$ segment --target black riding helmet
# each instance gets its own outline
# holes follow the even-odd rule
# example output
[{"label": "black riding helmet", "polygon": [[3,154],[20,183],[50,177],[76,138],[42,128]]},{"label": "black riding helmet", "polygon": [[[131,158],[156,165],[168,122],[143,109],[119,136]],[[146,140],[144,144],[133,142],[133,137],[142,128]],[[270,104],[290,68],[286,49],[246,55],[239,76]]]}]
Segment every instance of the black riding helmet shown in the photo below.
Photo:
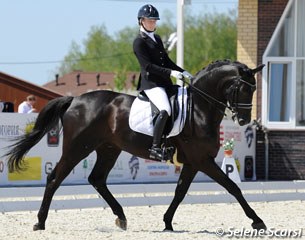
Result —
[{"label": "black riding helmet", "polygon": [[158,10],[153,6],[149,4],[147,4],[143,6],[139,9],[138,14],[138,19],[140,25],[140,19],[143,18],[153,19],[160,20]]}]

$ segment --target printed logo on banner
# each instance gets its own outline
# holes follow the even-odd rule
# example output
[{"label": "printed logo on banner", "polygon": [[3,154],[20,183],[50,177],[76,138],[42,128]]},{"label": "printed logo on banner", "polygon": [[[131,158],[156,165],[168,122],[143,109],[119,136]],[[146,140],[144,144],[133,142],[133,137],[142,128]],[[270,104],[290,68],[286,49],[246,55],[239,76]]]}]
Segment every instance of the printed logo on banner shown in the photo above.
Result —
[{"label": "printed logo on banner", "polygon": [[132,155],[128,163],[130,171],[130,173],[132,177],[133,181],[134,180],[136,179],[139,168],[139,158],[136,156]]},{"label": "printed logo on banner", "polygon": [[59,128],[59,124],[58,124],[48,132],[47,137],[47,143],[49,147],[57,147],[59,144],[59,133],[60,129]]},{"label": "printed logo on banner", "polygon": [[28,133],[32,132],[33,129],[35,124],[35,120],[31,121],[27,123],[26,124],[24,131],[25,134],[30,134]]},{"label": "printed logo on banner", "polygon": [[146,158],[145,163],[149,164],[147,166],[148,173],[150,177],[164,177],[168,175],[169,173],[169,169],[170,169],[169,165],[163,163],[155,162],[157,161],[147,160]]},{"label": "printed logo on banner", "polygon": [[225,125],[224,132],[224,139],[231,139],[233,138],[235,142],[241,142],[242,140],[242,138],[241,127],[240,127],[236,125]]},{"label": "printed logo on banner", "polygon": [[24,171],[8,173],[8,180],[11,181],[26,181],[41,180],[42,176],[41,171],[42,161],[41,157],[25,157],[24,161],[25,167],[26,165],[26,170]]},{"label": "printed logo on banner", "polygon": [[90,158],[86,158],[82,160],[82,168],[84,172],[84,179],[87,179],[92,170],[94,166],[95,161],[92,159]]},{"label": "printed logo on banner", "polygon": [[252,126],[248,125],[250,126],[246,126],[248,127],[246,128],[244,134],[245,132],[245,136],[248,148],[250,148],[251,147],[252,141],[254,137],[254,132]]},{"label": "printed logo on banner", "polygon": [[15,125],[1,124],[0,127],[0,137],[14,137],[19,136],[19,125]]}]

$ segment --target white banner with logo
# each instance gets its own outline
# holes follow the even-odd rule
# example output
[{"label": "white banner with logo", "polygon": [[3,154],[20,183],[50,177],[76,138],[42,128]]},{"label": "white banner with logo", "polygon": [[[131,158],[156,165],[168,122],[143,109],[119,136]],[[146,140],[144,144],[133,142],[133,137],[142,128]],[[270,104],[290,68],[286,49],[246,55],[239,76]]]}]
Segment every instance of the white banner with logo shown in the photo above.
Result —
[{"label": "white banner with logo", "polygon": [[[24,160],[27,167],[25,171],[9,173],[4,155],[9,145],[13,144],[13,139],[31,130],[35,121],[37,114],[0,113],[0,186],[11,186],[44,185],[48,174],[53,170],[60,158],[62,145],[62,134],[57,127],[53,129],[36,145],[28,152]],[[181,171],[181,167],[139,158],[126,152],[122,152],[117,161],[108,178],[108,183],[132,183],[177,182]],[[221,124],[220,133],[221,140],[234,138],[235,142],[235,149],[233,155],[239,170],[241,180],[255,180],[255,129],[249,126],[245,126],[241,127],[228,120],[223,120]],[[87,184],[90,173],[94,166],[96,156],[95,151],[79,163],[73,170],[65,180],[63,184]],[[211,181],[204,173],[198,173],[194,181]],[[220,166],[224,157],[223,149],[221,147],[215,162]]]}]

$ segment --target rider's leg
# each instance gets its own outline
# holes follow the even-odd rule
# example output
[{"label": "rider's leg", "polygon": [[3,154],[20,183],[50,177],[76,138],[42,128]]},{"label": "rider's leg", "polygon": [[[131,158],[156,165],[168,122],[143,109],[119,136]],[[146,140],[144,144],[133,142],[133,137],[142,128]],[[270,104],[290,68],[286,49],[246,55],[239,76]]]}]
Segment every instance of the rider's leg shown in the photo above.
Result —
[{"label": "rider's leg", "polygon": [[161,141],[165,125],[167,120],[171,113],[171,109],[165,89],[160,87],[149,89],[144,91],[148,97],[153,104],[159,109],[160,113],[157,118],[155,123],[153,135],[153,142],[152,147],[150,150],[150,158],[154,159],[163,160],[167,160],[165,158],[163,149],[161,149]]},{"label": "rider's leg", "polygon": [[155,123],[153,135],[153,142],[152,146],[150,150],[150,158],[154,159],[163,160],[168,160],[166,159],[165,159],[164,152],[161,148],[161,141],[165,125],[168,118],[168,115],[166,111],[164,110],[162,110],[158,116],[156,121]]}]

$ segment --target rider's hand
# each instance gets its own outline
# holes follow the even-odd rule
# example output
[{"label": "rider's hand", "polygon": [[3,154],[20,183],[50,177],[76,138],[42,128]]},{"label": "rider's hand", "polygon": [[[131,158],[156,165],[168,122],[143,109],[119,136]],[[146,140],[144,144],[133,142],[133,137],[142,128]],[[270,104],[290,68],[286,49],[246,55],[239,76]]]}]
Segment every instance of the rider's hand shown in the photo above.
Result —
[{"label": "rider's hand", "polygon": [[193,78],[193,75],[186,71],[183,71],[182,74],[184,77],[189,79]]},{"label": "rider's hand", "polygon": [[174,70],[172,70],[170,75],[173,77],[177,78],[178,79],[183,79],[183,74],[181,72]]}]

